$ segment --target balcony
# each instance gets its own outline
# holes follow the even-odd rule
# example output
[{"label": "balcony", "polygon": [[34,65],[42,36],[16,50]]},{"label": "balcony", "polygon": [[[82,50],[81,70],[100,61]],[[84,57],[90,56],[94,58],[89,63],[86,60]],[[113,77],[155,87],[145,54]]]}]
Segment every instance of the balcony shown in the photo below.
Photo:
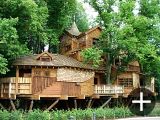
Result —
[{"label": "balcony", "polygon": [[115,85],[95,85],[94,89],[94,93],[96,94],[105,95],[109,94],[107,95],[116,94],[120,94],[124,93],[124,87],[123,86]]}]

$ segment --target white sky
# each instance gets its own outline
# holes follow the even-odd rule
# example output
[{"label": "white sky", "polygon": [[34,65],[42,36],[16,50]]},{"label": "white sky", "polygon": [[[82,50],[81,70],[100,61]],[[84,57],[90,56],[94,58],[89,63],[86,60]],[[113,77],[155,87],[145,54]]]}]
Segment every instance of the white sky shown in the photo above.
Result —
[{"label": "white sky", "polygon": [[[84,2],[84,0],[78,0],[79,2],[83,4],[85,10],[89,21],[90,22],[92,23],[94,21],[98,14],[89,4]],[[134,14],[137,15],[139,11],[140,6],[138,2],[140,1],[138,0],[136,0],[135,6],[136,6],[134,10],[133,11]],[[117,12],[118,12],[118,7],[117,6],[113,6],[114,11]]]},{"label": "white sky", "polygon": [[96,17],[97,17],[98,13],[87,3],[83,2],[83,0],[77,0],[81,3],[82,3],[88,18],[89,22],[93,22]]}]

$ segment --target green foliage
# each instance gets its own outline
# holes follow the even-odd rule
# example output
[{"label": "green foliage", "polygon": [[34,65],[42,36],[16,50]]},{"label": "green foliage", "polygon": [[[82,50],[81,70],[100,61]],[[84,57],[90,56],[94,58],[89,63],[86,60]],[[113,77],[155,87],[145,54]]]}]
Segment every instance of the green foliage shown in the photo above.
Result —
[{"label": "green foliage", "polygon": [[80,31],[81,32],[85,32],[89,29],[89,25],[87,17],[87,14],[86,14],[84,9],[82,5],[82,3],[77,2],[76,10],[74,18],[77,26]]},{"label": "green foliage", "polygon": [[17,31],[15,27],[18,21],[18,19],[17,18],[13,19],[13,18],[8,19],[4,18],[5,19],[0,19],[0,43],[1,41],[0,46],[0,72],[1,74],[5,74],[8,70],[7,66],[9,62],[17,57],[17,56],[25,54],[29,51],[28,50],[26,46],[21,44],[18,40],[18,38]]},{"label": "green foliage", "polygon": [[4,110],[5,111],[0,110],[0,120],[9,120],[10,114],[8,111]]},{"label": "green foliage", "polygon": [[0,74],[6,74],[7,70],[8,72],[7,63],[7,59],[3,58],[3,57],[0,53]]},{"label": "green foliage", "polygon": [[78,16],[77,21],[79,18],[81,20],[77,22],[81,24],[82,29],[87,29],[83,27],[82,28],[83,24],[86,28],[85,22],[81,23],[84,20],[80,18],[80,15],[84,15],[83,12],[82,8],[79,9],[77,5],[77,1],[75,0],[46,0],[0,0],[0,63],[0,74],[5,74],[8,70],[7,65],[11,63],[13,60],[19,56],[27,54],[31,52],[34,53],[41,53],[44,49],[44,45],[49,45],[49,51],[52,52],[58,52],[59,45],[59,38],[63,32],[63,31],[69,27],[73,20],[73,16],[75,15],[77,9],[77,12]]},{"label": "green foliage", "polygon": [[[139,3],[140,7],[138,11],[140,13],[138,14],[134,14],[135,7],[135,0],[124,1],[120,1],[118,2],[115,0],[88,0],[88,1],[92,6],[99,14],[98,19],[99,17],[99,22],[103,27],[103,31],[102,35],[98,44],[99,49],[103,50],[104,56],[106,56],[107,60],[106,64],[107,72],[107,76],[109,79],[111,66],[117,57],[121,58],[122,63],[126,64],[131,61],[135,60],[139,61],[143,73],[149,76],[159,77],[160,70],[158,66],[160,62],[160,58],[158,54],[157,55],[157,51],[159,51],[160,29],[159,25],[160,21],[160,11],[159,7],[160,3],[156,0],[147,1],[145,0],[140,0]],[[114,11],[116,10],[112,8],[115,7],[119,10],[118,11]]]},{"label": "green foliage", "polygon": [[50,115],[48,111],[44,111],[44,112],[39,110],[36,110],[29,112],[27,116],[26,120],[50,120]]},{"label": "green foliage", "polygon": [[98,67],[100,65],[101,61],[101,57],[103,53],[103,51],[97,48],[91,47],[93,48],[88,48],[82,51],[81,53],[84,59],[84,62],[87,63],[91,64],[92,63],[94,67]]}]

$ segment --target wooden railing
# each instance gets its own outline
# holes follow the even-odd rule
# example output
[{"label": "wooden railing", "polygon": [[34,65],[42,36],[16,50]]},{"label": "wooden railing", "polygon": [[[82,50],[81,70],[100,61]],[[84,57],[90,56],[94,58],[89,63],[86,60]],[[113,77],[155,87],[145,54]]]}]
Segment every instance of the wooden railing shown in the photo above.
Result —
[{"label": "wooden railing", "polygon": [[18,84],[16,85],[16,77],[7,77],[5,78],[0,78],[0,85],[1,97],[4,97],[2,96],[7,95],[7,97],[10,97],[12,93],[13,94],[31,94],[32,83],[31,78],[20,77],[18,78],[18,82],[17,82]]},{"label": "wooden railing", "polygon": [[124,93],[124,88],[125,87],[121,86],[116,85],[118,86],[114,85],[95,85],[94,92],[96,94],[106,94],[104,95],[109,94],[119,94]]},{"label": "wooden railing", "polygon": [[56,80],[56,78],[54,77],[43,77],[39,76],[41,77],[36,76],[34,78],[33,76],[32,85],[32,94],[38,93],[43,91],[46,87],[48,87],[53,84]]}]

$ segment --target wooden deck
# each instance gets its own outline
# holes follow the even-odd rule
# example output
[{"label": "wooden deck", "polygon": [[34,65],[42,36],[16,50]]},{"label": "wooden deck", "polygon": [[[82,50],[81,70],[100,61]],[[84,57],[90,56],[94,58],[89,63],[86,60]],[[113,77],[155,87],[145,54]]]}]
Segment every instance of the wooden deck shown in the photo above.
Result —
[{"label": "wooden deck", "polygon": [[[16,99],[17,95],[19,97],[24,97],[32,99],[39,99],[42,97],[48,98],[48,97],[52,98],[57,97],[61,99],[68,99],[69,97],[73,97],[79,99],[85,99],[85,97],[90,97],[95,96],[98,98],[97,96],[120,96],[127,95],[132,91],[133,87],[130,89],[127,88],[127,90],[124,86],[116,85],[104,85],[106,84],[100,85],[94,85],[92,90],[91,88],[89,92],[87,91],[86,93],[86,91],[89,86],[87,86],[88,84],[81,83],[81,84],[66,82],[57,81],[56,78],[57,77],[43,77],[39,78],[37,77],[32,79],[31,77],[17,77],[19,78],[13,77],[10,77],[6,78],[0,78],[0,99]],[[154,88],[151,86],[146,86],[148,87],[144,87],[154,92]]]}]

